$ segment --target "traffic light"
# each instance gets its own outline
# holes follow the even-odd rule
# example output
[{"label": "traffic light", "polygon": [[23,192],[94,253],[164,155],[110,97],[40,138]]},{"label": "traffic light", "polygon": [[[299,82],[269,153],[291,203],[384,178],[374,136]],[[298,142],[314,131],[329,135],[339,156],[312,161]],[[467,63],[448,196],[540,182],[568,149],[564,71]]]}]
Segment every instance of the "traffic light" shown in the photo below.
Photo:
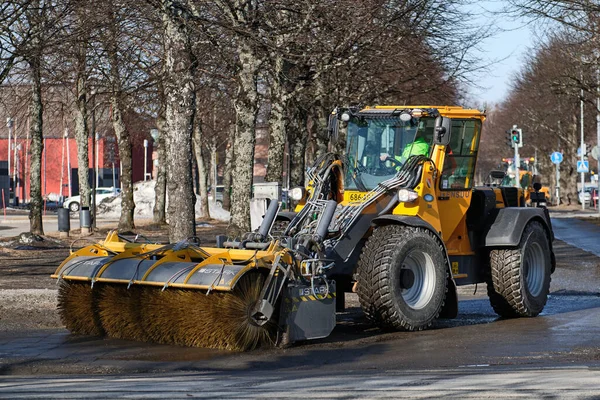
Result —
[{"label": "traffic light", "polygon": [[514,129],[512,130],[511,131],[511,142],[512,142],[514,146],[514,144],[518,144],[519,142],[520,135],[518,130]]},{"label": "traffic light", "polygon": [[523,146],[522,129],[521,129],[514,128],[510,130],[510,136],[511,146],[515,146],[519,147],[519,148]]}]

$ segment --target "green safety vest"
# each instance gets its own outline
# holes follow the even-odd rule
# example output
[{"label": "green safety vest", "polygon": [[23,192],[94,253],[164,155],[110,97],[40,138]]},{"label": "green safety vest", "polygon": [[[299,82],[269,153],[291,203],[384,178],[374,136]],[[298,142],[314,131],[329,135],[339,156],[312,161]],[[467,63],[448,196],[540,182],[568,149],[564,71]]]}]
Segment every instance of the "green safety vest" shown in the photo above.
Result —
[{"label": "green safety vest", "polygon": [[418,138],[412,143],[407,145],[400,156],[395,156],[396,159],[401,162],[405,162],[410,156],[417,155],[428,155],[429,151],[429,144],[422,138]]}]

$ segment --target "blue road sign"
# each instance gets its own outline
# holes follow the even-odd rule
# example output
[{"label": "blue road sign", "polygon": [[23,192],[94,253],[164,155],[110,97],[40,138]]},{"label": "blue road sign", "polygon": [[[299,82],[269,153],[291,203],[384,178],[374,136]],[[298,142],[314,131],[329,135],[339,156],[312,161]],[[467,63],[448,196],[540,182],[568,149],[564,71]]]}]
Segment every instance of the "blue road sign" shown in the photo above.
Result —
[{"label": "blue road sign", "polygon": [[559,164],[563,161],[563,157],[562,153],[558,152],[553,152],[551,155],[551,159],[552,163],[557,164]]},{"label": "blue road sign", "polygon": [[589,162],[587,161],[577,161],[577,172],[580,173],[585,173],[589,172]]}]

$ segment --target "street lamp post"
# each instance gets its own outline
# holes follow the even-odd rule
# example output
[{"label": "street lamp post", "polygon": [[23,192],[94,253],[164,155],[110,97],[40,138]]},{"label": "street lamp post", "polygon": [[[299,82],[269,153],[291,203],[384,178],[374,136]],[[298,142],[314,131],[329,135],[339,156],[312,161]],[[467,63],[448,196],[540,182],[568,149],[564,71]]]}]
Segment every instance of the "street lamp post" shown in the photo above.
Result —
[{"label": "street lamp post", "polygon": [[67,163],[67,167],[68,189],[68,197],[72,197],[72,184],[71,180],[72,180],[71,174],[72,174],[71,168],[70,155],[70,145],[69,136],[68,138],[69,133],[68,128],[65,128],[64,132],[64,136],[66,141]]},{"label": "street lamp post", "polygon": [[[597,85],[597,112],[596,116],[597,128],[597,148],[596,146],[597,151],[600,151],[600,66],[597,66],[596,70],[598,87]],[[596,194],[599,198],[596,202],[596,206],[598,209],[599,217],[600,215],[600,160],[600,156],[597,152],[597,163],[598,161],[597,173],[597,187]],[[593,203],[595,199],[591,198],[591,202]]]},{"label": "street lamp post", "polygon": [[18,195],[21,189],[20,186],[20,181],[21,177],[20,170],[20,159],[19,161],[20,154],[19,154],[22,148],[21,144],[17,144],[15,141],[15,152],[14,167],[14,171],[13,178],[15,186],[15,206],[17,206],[17,200],[19,197]]},{"label": "street lamp post", "polygon": [[145,138],[143,142],[144,150],[144,182],[145,180],[146,182],[148,173],[147,172],[147,163],[148,145],[148,140],[146,139]]},{"label": "street lamp post", "polygon": [[[12,188],[12,184],[10,182],[11,160],[11,138],[13,134],[13,131],[14,121],[12,118],[8,117],[6,120],[6,124],[8,129],[8,151],[7,149],[8,157],[8,165],[7,174],[9,177],[9,196],[10,196],[10,192]],[[9,199],[10,202],[10,197]]]},{"label": "street lamp post", "polygon": [[98,137],[96,133],[95,103],[95,90],[91,90],[91,97],[92,104],[91,115],[91,125],[92,147],[92,190],[91,194],[92,210],[91,226],[92,232],[96,227],[96,194],[98,178],[98,173],[97,164],[98,166],[97,141]]},{"label": "street lamp post", "polygon": [[[580,160],[583,168],[584,162],[584,155],[585,151],[584,146],[585,146],[584,141],[584,92],[583,88],[581,89],[580,110],[580,129],[581,133],[580,156]],[[584,195],[585,191],[585,173],[581,171],[581,198],[582,210],[585,210],[585,199]]]},{"label": "street lamp post", "polygon": [[[160,134],[158,129],[154,128],[150,130],[150,134],[153,140],[153,151],[158,149],[157,148],[159,136]],[[152,169],[151,176],[154,169],[155,168],[153,167],[158,165],[158,160],[156,159],[157,160],[152,160]]]}]

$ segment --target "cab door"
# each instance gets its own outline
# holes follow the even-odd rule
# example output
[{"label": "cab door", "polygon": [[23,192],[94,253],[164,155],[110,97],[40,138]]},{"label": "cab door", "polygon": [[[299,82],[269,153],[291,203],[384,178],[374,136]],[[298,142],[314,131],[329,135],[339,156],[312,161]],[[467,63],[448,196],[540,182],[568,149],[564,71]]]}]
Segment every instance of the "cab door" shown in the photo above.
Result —
[{"label": "cab door", "polygon": [[[472,189],[474,185],[474,175],[481,129],[481,121],[477,119],[453,119],[450,135],[450,141],[446,148],[442,171],[437,184],[437,199],[443,238],[447,245],[449,253],[456,251],[462,252],[470,249],[466,233],[466,213],[471,203]],[[453,239],[465,242],[453,243]]]}]

